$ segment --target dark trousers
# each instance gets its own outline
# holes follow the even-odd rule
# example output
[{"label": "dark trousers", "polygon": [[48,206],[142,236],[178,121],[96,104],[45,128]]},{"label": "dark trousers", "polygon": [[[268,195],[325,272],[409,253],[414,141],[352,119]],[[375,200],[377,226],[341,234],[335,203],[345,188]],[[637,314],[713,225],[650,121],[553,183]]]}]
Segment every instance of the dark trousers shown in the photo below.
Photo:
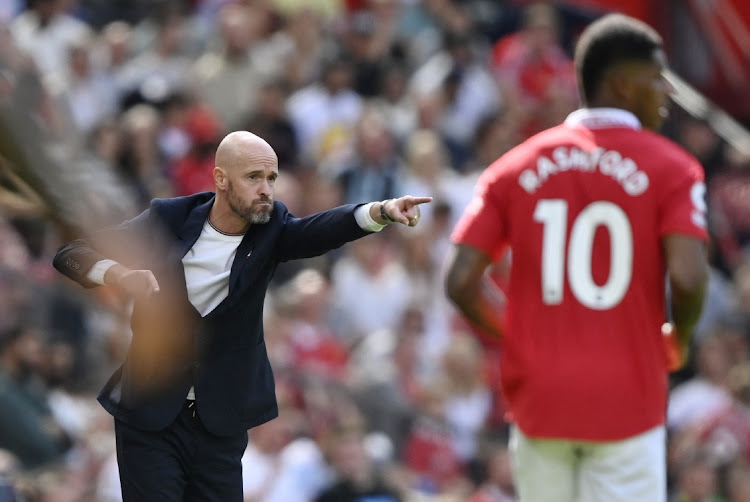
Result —
[{"label": "dark trousers", "polygon": [[137,429],[115,419],[115,428],[117,455],[122,492],[124,502],[191,502],[196,501],[241,502],[243,498],[241,459],[248,442],[246,431],[231,437],[220,437],[210,434],[203,426],[192,402],[187,402],[173,423],[163,430],[155,432],[148,432]]}]

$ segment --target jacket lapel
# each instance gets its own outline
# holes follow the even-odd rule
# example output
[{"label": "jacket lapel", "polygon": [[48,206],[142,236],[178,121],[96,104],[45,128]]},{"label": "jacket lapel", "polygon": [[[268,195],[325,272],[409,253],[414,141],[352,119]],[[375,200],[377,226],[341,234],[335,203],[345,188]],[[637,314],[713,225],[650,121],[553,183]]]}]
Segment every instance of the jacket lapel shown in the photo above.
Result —
[{"label": "jacket lapel", "polygon": [[182,226],[177,232],[178,241],[175,244],[175,251],[181,259],[192,247],[200,236],[202,230],[214,201],[214,196],[211,199],[192,210]]}]

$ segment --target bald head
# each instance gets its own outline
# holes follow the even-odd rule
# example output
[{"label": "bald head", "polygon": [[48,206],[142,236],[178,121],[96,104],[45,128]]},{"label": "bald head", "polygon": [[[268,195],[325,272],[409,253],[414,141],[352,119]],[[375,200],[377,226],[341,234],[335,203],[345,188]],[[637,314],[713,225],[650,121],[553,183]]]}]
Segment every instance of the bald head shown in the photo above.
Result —
[{"label": "bald head", "polygon": [[277,163],[277,157],[272,147],[262,138],[248,131],[236,131],[229,134],[222,140],[217,149],[215,162],[216,166],[220,167],[226,170],[235,169],[242,167],[246,167],[250,164],[262,161],[267,162],[272,159]]},{"label": "bald head", "polygon": [[260,224],[268,222],[273,209],[274,187],[278,174],[278,159],[273,149],[264,139],[247,131],[237,131],[229,134],[222,140],[217,149],[213,174],[216,191],[216,198],[210,214],[212,223],[221,230],[229,233],[244,232],[250,224]]}]

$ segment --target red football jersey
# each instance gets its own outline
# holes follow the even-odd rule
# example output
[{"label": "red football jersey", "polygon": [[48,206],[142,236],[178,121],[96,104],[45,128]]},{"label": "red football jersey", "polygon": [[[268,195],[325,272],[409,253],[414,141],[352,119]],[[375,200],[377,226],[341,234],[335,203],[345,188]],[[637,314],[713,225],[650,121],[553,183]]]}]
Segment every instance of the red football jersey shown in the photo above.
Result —
[{"label": "red football jersey", "polygon": [[502,344],[501,377],[512,419],[528,436],[593,440],[615,440],[638,434],[664,422],[667,392],[666,358],[660,328],[665,319],[666,268],[660,241],[664,235],[678,233],[706,240],[703,171],[697,160],[667,138],[642,129],[634,115],[620,109],[587,109],[575,111],[563,124],[534,136],[489,166],[478,181],[476,194],[453,233],[453,242],[474,246],[495,259],[510,245],[513,259],[508,298],[508,328]]}]

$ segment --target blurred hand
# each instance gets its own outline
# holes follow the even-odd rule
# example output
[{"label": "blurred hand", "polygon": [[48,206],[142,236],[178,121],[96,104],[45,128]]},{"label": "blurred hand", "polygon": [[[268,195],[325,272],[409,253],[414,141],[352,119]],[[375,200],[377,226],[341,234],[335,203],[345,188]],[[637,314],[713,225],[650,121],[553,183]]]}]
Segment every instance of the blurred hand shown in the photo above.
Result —
[{"label": "blurred hand", "polygon": [[384,210],[389,217],[398,222],[408,226],[413,227],[418,224],[420,217],[420,212],[419,205],[433,201],[432,197],[416,197],[407,195],[396,199],[391,199],[385,202]]},{"label": "blurred hand", "polygon": [[685,365],[687,361],[687,351],[681,349],[672,323],[664,323],[661,328],[665,350],[666,350],[668,370],[671,372],[677,371]]},{"label": "blurred hand", "polygon": [[108,269],[105,275],[105,284],[110,284],[114,285],[126,293],[136,298],[147,298],[156,293],[160,290],[158,282],[153,274],[150,270],[131,270],[121,265],[117,264]]}]

